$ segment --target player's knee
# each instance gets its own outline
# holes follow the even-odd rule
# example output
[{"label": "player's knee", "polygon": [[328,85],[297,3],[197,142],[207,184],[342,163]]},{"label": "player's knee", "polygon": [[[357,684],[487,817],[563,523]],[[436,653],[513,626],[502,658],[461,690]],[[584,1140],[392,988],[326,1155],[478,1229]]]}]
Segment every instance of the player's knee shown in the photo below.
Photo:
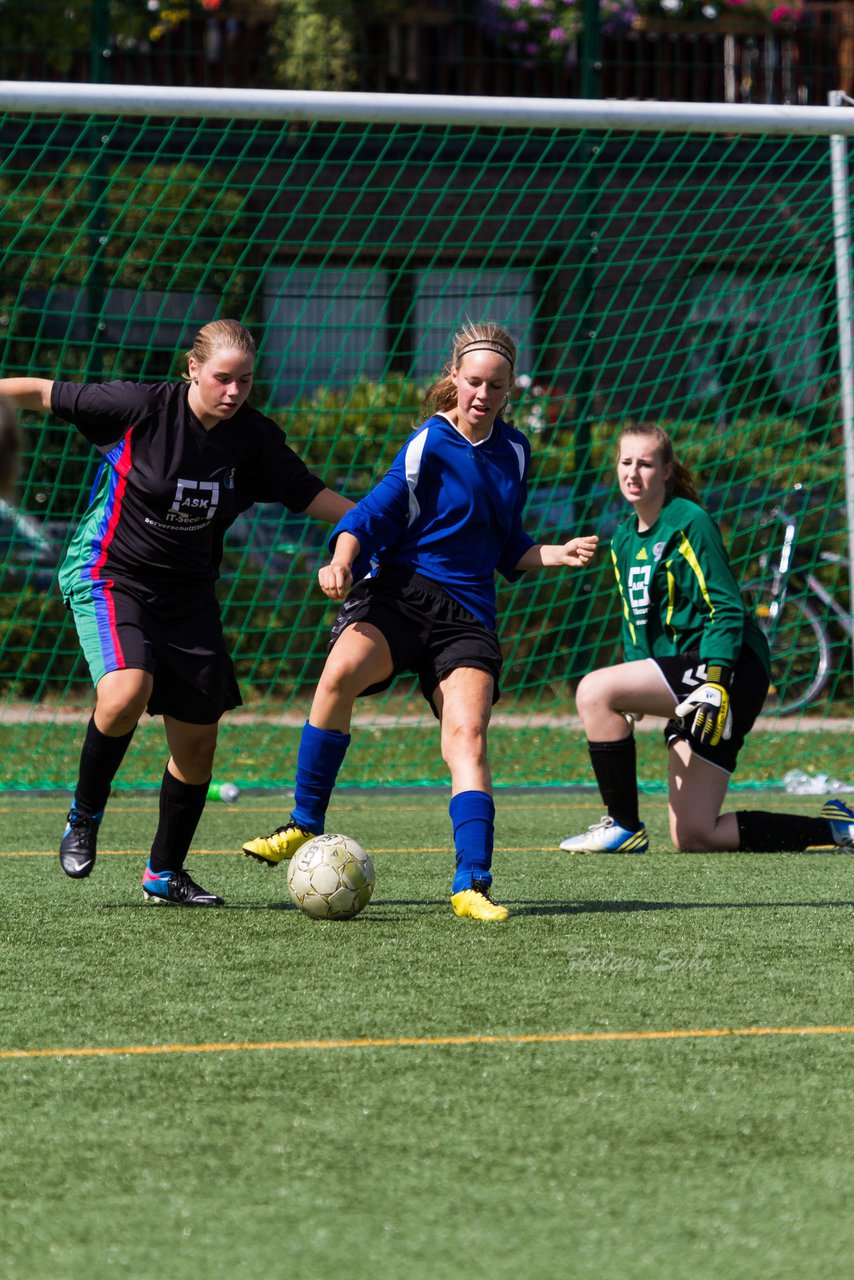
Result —
[{"label": "player's knee", "polygon": [[678,852],[705,852],[714,851],[715,847],[713,843],[710,831],[687,816],[676,820],[672,820],[670,825],[672,841]]},{"label": "player's knee", "polygon": [[173,739],[171,743],[171,752],[173,761],[181,780],[191,785],[199,785],[207,781],[212,775],[217,737],[215,727],[203,726],[204,731],[196,734],[183,733],[179,741]]},{"label": "player's knee", "polygon": [[346,666],[339,663],[333,665],[327,664],[318,684],[314,700],[321,700],[325,703],[337,704],[349,698],[354,698],[356,694],[351,694],[350,690],[353,683],[353,672]]},{"label": "player's knee", "polygon": [[605,677],[607,673],[595,671],[584,676],[577,686],[575,696],[577,710],[583,721],[596,713],[607,703],[607,693]]},{"label": "player's knee", "polygon": [[442,758],[449,767],[459,760],[486,762],[487,742],[485,727],[479,724],[462,722],[454,724],[443,723],[441,739]]},{"label": "player's knee", "polygon": [[317,691],[318,696],[336,702],[353,701],[365,689],[379,678],[360,661],[356,657],[338,656],[333,649],[320,678]]},{"label": "player's knee", "polygon": [[131,731],[136,725],[145,710],[149,696],[149,689],[129,686],[122,688],[116,688],[103,694],[98,690],[96,722],[101,731],[109,735],[122,735]]},{"label": "player's knee", "polygon": [[100,709],[96,721],[97,728],[107,737],[121,737],[131,732],[138,722],[141,714],[133,714],[133,710],[125,707],[118,710],[108,709]]},{"label": "player's knee", "polygon": [[182,771],[188,779],[197,785],[208,780],[212,776],[214,757],[215,753],[213,748],[203,744],[198,744],[188,752],[184,761]]}]

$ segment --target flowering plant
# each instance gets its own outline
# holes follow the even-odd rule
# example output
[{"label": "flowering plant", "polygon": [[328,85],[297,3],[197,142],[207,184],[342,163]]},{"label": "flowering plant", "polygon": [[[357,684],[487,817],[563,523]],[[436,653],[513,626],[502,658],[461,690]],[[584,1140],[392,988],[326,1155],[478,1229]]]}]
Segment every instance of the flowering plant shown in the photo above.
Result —
[{"label": "flowering plant", "polygon": [[727,17],[736,16],[776,26],[796,24],[804,18],[804,11],[798,3],[782,3],[778,0],[642,0],[642,11],[645,16],[670,18],[678,20],[686,20],[715,22],[721,19],[725,27]]},{"label": "flowering plant", "polygon": [[[484,16],[486,26],[504,47],[531,62],[543,59],[560,62],[571,62],[575,57],[574,44],[583,26],[581,0],[484,0]],[[637,15],[636,0],[599,0],[602,30],[611,33],[630,27]]]},{"label": "flowering plant", "polygon": [[[520,56],[528,66],[543,60],[564,63],[574,62],[576,40],[583,30],[582,0],[482,0],[485,25],[505,49]],[[691,0],[599,0],[601,31],[607,35],[619,34],[635,25],[638,16],[714,22],[721,20],[724,27],[728,16],[737,16],[777,26],[796,24],[804,18],[804,10],[796,0]]]}]

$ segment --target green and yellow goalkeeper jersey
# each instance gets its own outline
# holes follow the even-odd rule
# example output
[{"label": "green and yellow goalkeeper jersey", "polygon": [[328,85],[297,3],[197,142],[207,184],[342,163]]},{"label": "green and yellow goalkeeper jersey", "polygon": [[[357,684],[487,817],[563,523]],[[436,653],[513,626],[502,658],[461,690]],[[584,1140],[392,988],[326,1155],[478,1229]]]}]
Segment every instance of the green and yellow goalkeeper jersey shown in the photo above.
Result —
[{"label": "green and yellow goalkeeper jersey", "polygon": [[640,532],[634,511],[630,513],[614,534],[611,551],[623,607],[623,636],[625,660],[678,655],[695,651],[704,662],[733,668],[745,644],[759,657],[767,672],[771,667],[767,642],[758,624],[745,607],[717,526],[702,506],[683,498],[668,498],[652,528]]}]

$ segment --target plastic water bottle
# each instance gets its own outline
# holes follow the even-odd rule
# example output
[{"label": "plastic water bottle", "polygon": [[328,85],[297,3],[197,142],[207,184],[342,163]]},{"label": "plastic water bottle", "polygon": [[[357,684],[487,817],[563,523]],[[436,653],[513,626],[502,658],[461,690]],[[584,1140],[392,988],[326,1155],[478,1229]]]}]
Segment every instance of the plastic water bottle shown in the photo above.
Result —
[{"label": "plastic water bottle", "polygon": [[790,794],[805,795],[823,794],[826,775],[810,775],[799,769],[792,769],[784,775],[783,782],[786,792]]},{"label": "plastic water bottle", "polygon": [[209,787],[207,794],[207,800],[219,800],[225,803],[234,803],[239,799],[240,791],[236,784],[230,782],[216,783],[212,782]]},{"label": "plastic water bottle", "polygon": [[811,775],[807,774],[800,770],[795,769],[786,773],[783,778],[783,783],[786,793],[804,795],[824,795],[849,789],[844,782],[822,773]]}]

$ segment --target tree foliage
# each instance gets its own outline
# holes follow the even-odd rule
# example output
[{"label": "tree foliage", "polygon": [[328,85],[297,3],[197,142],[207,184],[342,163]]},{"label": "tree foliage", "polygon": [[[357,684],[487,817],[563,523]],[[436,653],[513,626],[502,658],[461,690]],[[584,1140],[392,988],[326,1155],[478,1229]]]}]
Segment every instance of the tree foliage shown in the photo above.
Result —
[{"label": "tree foliage", "polygon": [[38,50],[43,58],[47,71],[58,76],[67,76],[76,58],[92,54],[94,36],[103,28],[107,37],[121,43],[131,43],[148,39],[153,23],[153,15],[143,0],[70,0],[62,5],[44,0],[4,0],[0,7],[0,68],[5,76],[17,75],[15,65],[19,50]]}]

